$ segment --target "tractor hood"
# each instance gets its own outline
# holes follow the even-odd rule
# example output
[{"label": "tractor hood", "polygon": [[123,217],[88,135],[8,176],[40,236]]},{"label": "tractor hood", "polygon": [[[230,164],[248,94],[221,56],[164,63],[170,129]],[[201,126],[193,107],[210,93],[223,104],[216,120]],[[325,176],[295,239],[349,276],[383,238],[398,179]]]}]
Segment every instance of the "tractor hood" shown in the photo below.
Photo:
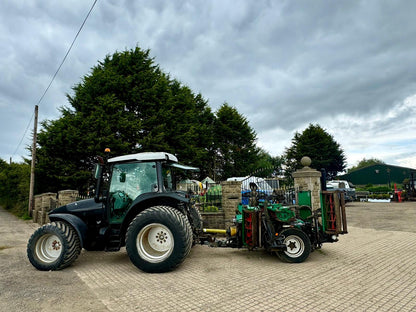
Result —
[{"label": "tractor hood", "polygon": [[97,203],[93,198],[89,199],[87,199],[70,203],[66,205],[57,208],[51,211],[50,214],[59,213],[74,213],[88,211],[100,209],[102,208],[102,203]]}]

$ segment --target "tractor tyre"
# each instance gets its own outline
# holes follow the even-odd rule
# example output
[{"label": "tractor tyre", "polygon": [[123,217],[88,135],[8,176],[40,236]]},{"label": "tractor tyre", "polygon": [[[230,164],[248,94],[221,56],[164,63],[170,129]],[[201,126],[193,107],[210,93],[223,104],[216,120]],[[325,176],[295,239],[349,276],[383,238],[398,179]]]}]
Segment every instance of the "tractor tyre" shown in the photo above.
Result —
[{"label": "tractor tyre", "polygon": [[151,273],[157,273],[171,271],[184,261],[190,251],[192,243],[192,229],[186,216],[179,211],[171,207],[165,206],[156,206],[147,209],[138,214],[129,225],[126,236],[126,249],[130,259],[134,265],[143,271]]},{"label": "tractor tyre", "polygon": [[307,235],[302,231],[298,229],[291,228],[286,230],[282,231],[280,235],[284,235],[284,243],[287,249],[282,251],[277,251],[277,256],[284,261],[292,263],[298,263],[302,262],[307,259],[311,251],[311,244],[309,239]]},{"label": "tractor tyre", "polygon": [[36,230],[30,238],[27,247],[27,255],[31,264],[38,270],[49,271],[59,270],[69,266],[76,260],[81,251],[81,247],[80,240],[76,231],[72,226],[64,222],[56,221],[45,225]]},{"label": "tractor tyre", "polygon": [[188,218],[191,225],[193,231],[197,233],[200,232],[202,232],[203,228],[203,221],[202,216],[199,210],[199,209],[194,206],[191,206],[189,210],[189,216]]},{"label": "tractor tyre", "polygon": [[192,243],[192,247],[196,245],[198,238],[200,234],[203,230],[203,221],[202,216],[199,210],[199,209],[194,206],[191,206],[188,213],[189,213],[188,218],[189,222],[191,225],[193,236]]}]

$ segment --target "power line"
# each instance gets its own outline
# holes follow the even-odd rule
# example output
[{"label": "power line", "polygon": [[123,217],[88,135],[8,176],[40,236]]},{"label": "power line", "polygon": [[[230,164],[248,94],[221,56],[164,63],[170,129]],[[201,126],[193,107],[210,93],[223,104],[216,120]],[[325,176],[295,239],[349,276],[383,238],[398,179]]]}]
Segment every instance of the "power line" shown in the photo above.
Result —
[{"label": "power line", "polygon": [[[95,5],[98,0],[95,0],[92,5],[89,11],[81,25],[69,48],[66,53],[63,59],[58,68],[54,74],[49,84],[42,95],[38,101],[36,105],[39,105],[48,91],[50,87],[55,79],[70,52],[83,27],[90,15]],[[34,113],[33,113],[28,124],[24,133],[15,151],[12,156],[14,156],[25,138],[30,125],[34,116]]]},{"label": "power line", "polygon": [[54,80],[61,68],[71,50],[75,42],[83,27],[89,16],[95,5],[98,0],[95,0],[88,13],[78,31],[69,48],[62,61],[52,78],[48,86],[39,100],[37,104],[38,106],[42,100],[49,89]]},{"label": "power line", "polygon": [[13,157],[17,152],[17,151],[19,148],[21,144],[26,136],[26,134],[29,128],[34,116],[34,113],[33,113],[26,128],[24,133],[16,149],[12,155]]}]

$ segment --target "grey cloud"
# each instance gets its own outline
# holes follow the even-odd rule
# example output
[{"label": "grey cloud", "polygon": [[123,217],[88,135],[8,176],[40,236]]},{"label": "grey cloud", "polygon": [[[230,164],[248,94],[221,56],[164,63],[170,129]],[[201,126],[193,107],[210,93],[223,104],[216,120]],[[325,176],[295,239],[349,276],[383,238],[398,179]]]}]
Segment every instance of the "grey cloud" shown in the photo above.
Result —
[{"label": "grey cloud", "polygon": [[[407,97],[416,93],[416,63],[414,57],[416,50],[416,26],[413,15],[416,10],[416,2],[412,1],[238,1],[154,1],[99,1],[41,107],[42,114],[47,118],[58,115],[56,108],[66,104],[65,94],[106,55],[136,46],[151,49],[151,54],[164,71],[203,95],[215,111],[224,101],[234,106],[247,117],[257,133],[286,133],[290,141],[294,132],[310,122],[325,122],[343,115],[359,119],[363,116],[388,112]],[[18,103],[29,111],[48,83],[92,3],[81,1],[63,3],[52,1],[30,1],[23,4],[9,0],[4,3],[4,9],[0,13],[0,40],[5,43],[0,55],[0,71],[7,73],[0,78],[0,109],[5,111],[6,103]],[[371,129],[362,128],[362,132],[387,131],[407,115],[402,114],[380,126],[373,125]],[[1,147],[2,156],[11,153],[9,149]],[[26,126],[20,123],[18,129]]]}]

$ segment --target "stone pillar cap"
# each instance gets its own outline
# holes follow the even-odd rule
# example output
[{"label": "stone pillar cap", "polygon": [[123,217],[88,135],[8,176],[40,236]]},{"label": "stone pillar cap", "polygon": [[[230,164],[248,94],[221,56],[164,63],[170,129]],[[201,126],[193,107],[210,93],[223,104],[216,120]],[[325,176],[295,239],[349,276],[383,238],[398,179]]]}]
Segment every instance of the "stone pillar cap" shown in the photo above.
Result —
[{"label": "stone pillar cap", "polygon": [[312,161],[310,157],[306,156],[304,156],[303,158],[302,156],[301,162],[302,166],[307,167],[309,167],[311,165]]}]

